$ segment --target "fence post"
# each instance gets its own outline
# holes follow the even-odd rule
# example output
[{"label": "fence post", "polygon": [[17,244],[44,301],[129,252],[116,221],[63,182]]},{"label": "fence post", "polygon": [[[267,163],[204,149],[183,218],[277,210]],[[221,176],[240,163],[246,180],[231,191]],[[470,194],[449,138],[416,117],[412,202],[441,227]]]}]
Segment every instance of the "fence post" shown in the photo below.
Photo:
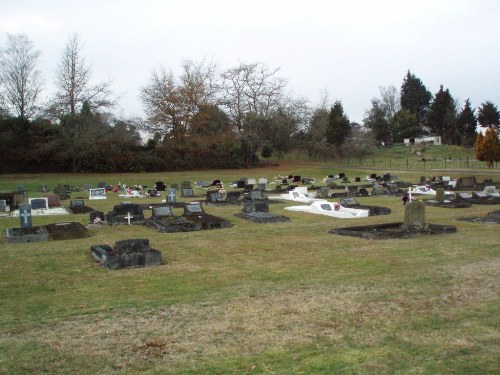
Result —
[{"label": "fence post", "polygon": [[469,159],[467,154],[466,163],[467,168],[469,168]]}]

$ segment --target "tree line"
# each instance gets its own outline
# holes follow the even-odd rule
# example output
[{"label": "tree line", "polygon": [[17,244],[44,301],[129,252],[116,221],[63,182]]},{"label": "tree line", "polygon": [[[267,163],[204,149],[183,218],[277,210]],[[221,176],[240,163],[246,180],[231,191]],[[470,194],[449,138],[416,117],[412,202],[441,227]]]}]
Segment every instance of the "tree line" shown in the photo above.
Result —
[{"label": "tree line", "polygon": [[467,98],[462,107],[443,86],[432,96],[420,79],[408,71],[399,90],[392,86],[380,89],[380,98],[373,98],[362,124],[351,123],[340,100],[330,104],[326,95],[319,105],[314,106],[306,99],[292,97],[287,90],[287,81],[279,76],[279,69],[272,69],[261,63],[243,63],[219,73],[212,61],[184,61],[179,75],[166,68],[155,69],[138,94],[145,110],[145,118],[125,118],[112,114],[116,101],[110,88],[111,82],[92,83],[90,65],[86,62],[78,35],[71,35],[61,52],[55,80],[56,92],[51,98],[43,97],[43,78],[38,68],[40,53],[26,35],[8,35],[6,44],[0,51],[0,172],[132,172],[216,168],[239,168],[255,166],[260,157],[281,157],[291,150],[306,151],[311,159],[338,156],[364,156],[380,145],[399,143],[404,139],[430,133],[441,136],[444,143],[472,147],[477,140],[476,125],[498,130],[500,114],[494,102],[486,101],[476,110]]}]

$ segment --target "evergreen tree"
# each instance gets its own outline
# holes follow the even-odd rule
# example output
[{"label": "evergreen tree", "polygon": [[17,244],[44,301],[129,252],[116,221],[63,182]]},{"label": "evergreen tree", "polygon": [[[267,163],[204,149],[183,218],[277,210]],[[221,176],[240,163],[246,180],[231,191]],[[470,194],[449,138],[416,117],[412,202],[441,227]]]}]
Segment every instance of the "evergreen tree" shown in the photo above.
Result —
[{"label": "evergreen tree", "polygon": [[413,138],[418,136],[422,134],[423,127],[418,122],[416,114],[407,109],[402,109],[393,116],[391,121],[392,135],[394,143],[403,143],[405,138]]},{"label": "evergreen tree", "polygon": [[477,119],[479,123],[482,127],[495,127],[498,132],[500,125],[500,114],[496,105],[489,101],[484,102],[486,103],[482,103],[478,110],[478,115]]},{"label": "evergreen tree", "polygon": [[477,133],[476,129],[477,127],[477,119],[475,113],[475,109],[472,109],[471,104],[469,99],[466,99],[464,107],[460,113],[457,120],[457,130],[461,136],[461,144],[465,146],[473,146],[476,139]]},{"label": "evergreen tree", "polygon": [[427,127],[436,135],[441,135],[443,143],[452,144],[456,144],[456,113],[454,101],[448,89],[444,90],[442,84],[439,90],[436,94],[430,108],[427,119]]},{"label": "evergreen tree", "polygon": [[364,126],[370,129],[376,141],[380,144],[384,144],[389,145],[392,141],[392,130],[389,122],[387,118],[387,113],[384,107],[378,99],[372,99],[372,108],[366,112],[366,116],[364,120]]},{"label": "evergreen tree", "polygon": [[345,142],[351,131],[351,126],[350,122],[348,118],[344,113],[343,107],[341,101],[336,101],[332,107],[330,111],[329,119],[326,130],[326,139],[327,143],[334,145],[337,149],[337,153],[341,154],[341,145]]},{"label": "evergreen tree", "polygon": [[400,97],[402,109],[406,109],[415,114],[420,125],[425,124],[427,110],[432,97],[431,93],[425,87],[420,79],[408,71],[401,87],[401,92]]},{"label": "evergreen tree", "polygon": [[493,163],[499,161],[500,161],[500,142],[496,133],[493,127],[489,127],[486,131],[485,135],[483,139],[479,141],[479,136],[478,139],[478,146],[476,149],[476,153],[478,156],[478,160],[486,161],[489,168],[493,168]]}]

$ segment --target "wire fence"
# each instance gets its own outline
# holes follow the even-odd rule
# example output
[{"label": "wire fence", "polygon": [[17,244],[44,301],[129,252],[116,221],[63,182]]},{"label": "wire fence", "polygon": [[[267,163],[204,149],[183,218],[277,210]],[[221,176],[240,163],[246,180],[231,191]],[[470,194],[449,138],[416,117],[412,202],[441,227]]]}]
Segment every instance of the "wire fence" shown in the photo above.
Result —
[{"label": "wire fence", "polygon": [[289,155],[289,160],[296,160],[319,161],[330,162],[335,164],[344,166],[361,167],[385,169],[409,169],[416,170],[439,169],[451,170],[456,169],[473,169],[498,170],[500,166],[498,162],[493,163],[493,168],[490,168],[486,162],[465,158],[467,159],[424,159],[426,158],[418,159],[401,158],[389,159],[380,159],[365,157],[319,158],[313,159],[301,154]]}]

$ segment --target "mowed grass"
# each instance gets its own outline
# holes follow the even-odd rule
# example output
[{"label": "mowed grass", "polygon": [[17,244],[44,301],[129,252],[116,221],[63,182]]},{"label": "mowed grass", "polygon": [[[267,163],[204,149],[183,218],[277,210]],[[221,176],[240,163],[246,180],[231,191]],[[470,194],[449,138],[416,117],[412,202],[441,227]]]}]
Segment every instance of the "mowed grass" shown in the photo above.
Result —
[{"label": "mowed grass", "polygon": [[[328,234],[335,227],[403,221],[403,207],[399,197],[366,197],[357,199],[362,203],[391,207],[393,214],[356,220],[344,220],[282,210],[290,203],[270,204],[270,211],[291,217],[289,223],[257,224],[233,217],[242,207],[206,207],[206,212],[229,219],[234,226],[228,229],[185,233],[162,234],[142,226],[120,226],[91,229],[91,239],[24,244],[0,243],[0,374],[194,374],[496,374],[500,372],[499,295],[500,248],[498,226],[456,221],[461,216],[483,215],[499,207],[475,205],[466,209],[426,208],[427,222],[457,225],[458,233],[414,239],[374,241]],[[2,176],[0,190],[9,191],[22,182],[34,197],[38,185],[61,183],[76,185],[99,182],[153,185],[156,180],[167,184],[219,178],[225,182],[242,177],[272,177],[279,174],[295,174],[320,178],[341,170],[331,165],[290,162],[264,169],[128,175],[42,175]],[[152,247],[162,251],[163,264],[158,267],[112,271],[103,268],[90,257],[90,246],[129,238],[148,238]],[[63,221],[87,222],[89,215],[70,215],[61,217],[33,217],[34,225]],[[121,200],[114,194],[105,201],[85,201],[94,208],[106,212]],[[456,171],[451,177],[476,175],[480,181],[484,178],[500,179],[498,174]],[[423,171],[387,171],[415,183]],[[0,218],[0,229],[19,226],[19,218]],[[342,170],[352,177],[368,175],[371,171]],[[72,199],[86,194],[72,193]]]}]

